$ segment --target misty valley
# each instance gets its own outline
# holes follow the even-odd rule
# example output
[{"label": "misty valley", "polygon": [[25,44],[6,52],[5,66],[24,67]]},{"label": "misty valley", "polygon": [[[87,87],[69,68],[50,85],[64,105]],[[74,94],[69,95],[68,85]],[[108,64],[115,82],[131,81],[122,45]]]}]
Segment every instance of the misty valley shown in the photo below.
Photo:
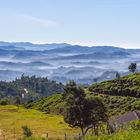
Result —
[{"label": "misty valley", "polygon": [[78,84],[88,85],[97,81],[99,82],[115,78],[117,71],[123,76],[129,74],[128,65],[132,62],[137,62],[139,70],[140,56],[140,49],[126,49],[109,46],[97,46],[91,47],[74,45],[66,44],[44,44],[20,43],[16,43],[0,42],[0,80],[10,81],[20,77],[23,73],[30,76],[34,75],[44,77],[48,77],[49,79],[54,80],[58,82],[65,83],[71,80],[75,80]]}]

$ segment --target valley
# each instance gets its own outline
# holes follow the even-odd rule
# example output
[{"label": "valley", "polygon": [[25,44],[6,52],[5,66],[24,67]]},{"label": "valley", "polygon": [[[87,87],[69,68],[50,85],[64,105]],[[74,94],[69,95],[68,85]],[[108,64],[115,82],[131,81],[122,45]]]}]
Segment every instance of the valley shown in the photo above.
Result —
[{"label": "valley", "polygon": [[93,83],[95,78],[100,82],[105,80],[109,80],[115,78],[115,73],[118,72],[122,75],[121,76],[129,74],[128,67],[131,62],[136,62],[138,65],[138,69],[139,71],[140,55],[140,49],[126,49],[109,46],[95,46],[91,47],[66,44],[42,44],[20,43],[16,43],[0,42],[0,80],[4,80],[9,81],[13,80],[16,78],[20,78],[23,73],[30,76],[34,75],[43,77],[47,77],[51,80],[54,80],[58,82],[65,83],[70,80],[75,80],[79,84],[85,85],[89,85]]},{"label": "valley", "polygon": [[[111,133],[111,126],[108,133],[108,121],[112,118],[126,113],[140,110],[140,72],[139,74],[140,66],[140,49],[126,49],[109,46],[95,46],[91,47],[66,44],[44,44],[16,43],[0,42],[0,119],[0,139],[17,140],[17,139],[26,140],[59,140],[71,140],[76,139],[88,140],[88,138],[92,140],[99,140],[105,137],[109,140],[109,136],[114,139],[119,140],[123,137],[130,137],[134,134],[133,138],[139,138],[139,134],[137,137],[138,129],[137,131],[131,128],[133,126],[131,123],[127,130],[122,129],[122,132]],[[84,139],[84,130],[81,135],[81,130],[79,126],[72,127],[71,120],[77,124],[78,121],[84,120],[90,120],[90,116],[85,117],[89,113],[84,111],[90,111],[89,109],[84,110],[84,105],[91,104],[92,102],[93,106],[89,105],[88,108],[93,107],[97,103],[95,110],[102,104],[102,108],[97,112],[93,112],[96,117],[91,120],[93,124],[96,118],[101,117],[102,124],[97,118],[97,125],[94,129],[89,131]],[[77,122],[75,117],[73,120],[73,114],[76,117],[78,112],[69,112],[72,115],[68,115],[68,105],[69,100],[66,98],[70,98],[71,109],[75,108],[78,103],[83,103],[78,107],[82,108],[83,115],[82,114],[78,115]],[[97,136],[96,131],[101,132],[101,137]],[[102,114],[106,115],[107,120],[104,120],[105,116],[102,119]],[[88,128],[87,125],[82,128],[84,129]],[[135,127],[139,127],[139,120],[137,125]],[[72,101],[71,98],[72,96],[75,96]],[[26,133],[30,135],[26,137]],[[83,117],[80,120],[79,117]],[[99,112],[104,110],[104,112]]]}]

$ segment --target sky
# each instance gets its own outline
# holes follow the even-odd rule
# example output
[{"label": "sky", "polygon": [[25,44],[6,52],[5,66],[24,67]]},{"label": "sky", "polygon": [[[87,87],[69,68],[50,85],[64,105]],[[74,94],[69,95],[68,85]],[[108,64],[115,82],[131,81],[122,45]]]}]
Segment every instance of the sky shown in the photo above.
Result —
[{"label": "sky", "polygon": [[140,48],[140,0],[0,0],[0,41],[21,42],[46,43],[66,43],[83,45],[87,46],[106,45],[110,45],[118,47],[131,48]]}]

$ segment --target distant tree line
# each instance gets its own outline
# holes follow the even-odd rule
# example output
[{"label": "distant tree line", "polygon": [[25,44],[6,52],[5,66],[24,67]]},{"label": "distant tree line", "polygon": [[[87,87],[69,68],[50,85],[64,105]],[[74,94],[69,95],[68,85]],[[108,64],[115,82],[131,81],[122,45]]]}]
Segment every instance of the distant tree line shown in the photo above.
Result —
[{"label": "distant tree line", "polygon": [[63,91],[63,85],[60,83],[56,83],[56,81],[52,81],[47,79],[49,78],[45,78],[33,76],[26,76],[23,74],[20,78],[10,82],[2,81],[0,81],[0,100],[6,98],[13,100],[15,100],[16,97],[19,97],[20,99],[24,98],[25,102],[27,100],[33,100],[41,97],[45,97],[51,95],[55,93],[59,93]]}]

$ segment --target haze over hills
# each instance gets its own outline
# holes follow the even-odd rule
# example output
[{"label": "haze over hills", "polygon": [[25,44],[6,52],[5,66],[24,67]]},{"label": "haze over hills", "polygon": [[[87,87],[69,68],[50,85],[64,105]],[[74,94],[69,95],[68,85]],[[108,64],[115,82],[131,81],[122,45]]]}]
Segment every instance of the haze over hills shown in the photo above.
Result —
[{"label": "haze over hills", "polygon": [[35,44],[28,42],[8,42],[0,41],[0,46],[11,46],[15,47],[16,45],[17,49],[22,48],[29,50],[47,50],[52,49],[59,48],[67,46],[70,46],[70,44],[63,43],[57,44],[58,43],[46,44]]},{"label": "haze over hills", "polygon": [[128,75],[128,65],[132,62],[138,62],[138,71],[140,68],[139,66],[140,62],[140,49],[127,49],[110,46],[94,46],[92,47],[76,45],[72,45],[64,43],[58,44],[57,43],[51,44],[34,44],[26,42],[8,43],[10,42],[0,42],[0,80],[5,80],[9,81],[21,76],[23,73],[27,75],[35,75],[45,77],[47,76],[50,79],[55,80],[58,82],[66,83],[69,80],[74,80],[80,84],[87,85],[93,83],[95,78],[99,81],[101,81],[115,78],[115,73],[118,72],[122,75]]}]

